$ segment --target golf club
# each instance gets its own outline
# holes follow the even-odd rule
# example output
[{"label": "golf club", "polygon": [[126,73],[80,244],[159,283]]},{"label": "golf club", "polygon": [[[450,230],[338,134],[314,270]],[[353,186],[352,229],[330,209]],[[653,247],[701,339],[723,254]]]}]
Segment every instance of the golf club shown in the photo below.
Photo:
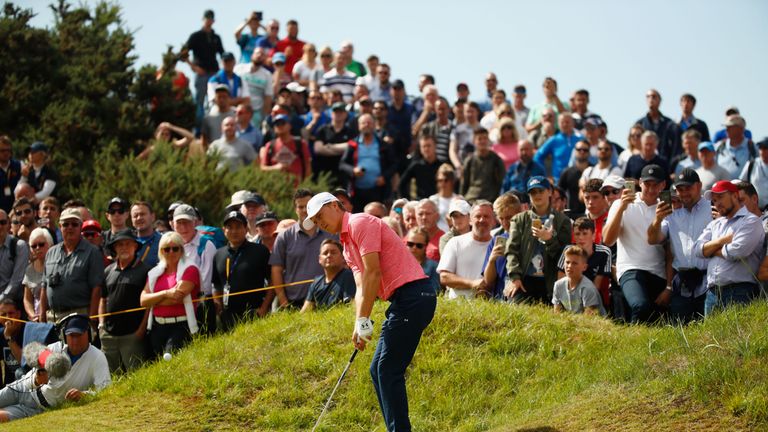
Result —
[{"label": "golf club", "polygon": [[355,349],[352,354],[346,366],[338,380],[329,397],[324,407],[313,428],[311,432],[314,432],[320,423],[322,418],[329,406],[334,395],[348,371],[353,362],[358,351],[359,350]]}]

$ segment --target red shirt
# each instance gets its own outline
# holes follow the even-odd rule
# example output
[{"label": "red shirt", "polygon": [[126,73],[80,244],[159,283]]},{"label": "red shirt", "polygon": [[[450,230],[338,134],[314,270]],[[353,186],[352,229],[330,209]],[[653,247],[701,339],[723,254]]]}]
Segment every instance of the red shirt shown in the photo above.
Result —
[{"label": "red shirt", "polygon": [[272,53],[277,52],[283,52],[286,56],[285,70],[291,75],[294,66],[301,58],[303,54],[303,48],[306,43],[298,39],[292,40],[286,37],[285,39],[279,40],[272,51]]},{"label": "red shirt", "polygon": [[437,228],[437,233],[434,235],[432,235],[426,249],[426,257],[434,261],[439,262],[440,260],[439,243],[441,238],[445,232]]},{"label": "red shirt", "polygon": [[301,146],[301,158],[297,150],[297,142],[292,139],[290,141],[284,142],[278,137],[266,144],[266,155],[265,165],[271,166],[282,162],[289,166],[288,171],[297,178],[296,185],[304,178],[304,170],[307,165],[311,163],[309,148],[307,142],[302,140],[299,145]]},{"label": "red shirt", "polygon": [[593,220],[595,227],[595,235],[594,244],[602,244],[602,234],[603,228],[607,219],[608,213],[607,211],[602,215]]},{"label": "red shirt", "polygon": [[378,289],[378,296],[386,301],[398,288],[409,282],[426,278],[423,269],[393,230],[378,218],[364,213],[351,214],[344,212],[340,239],[344,247],[344,257],[351,270],[356,274],[361,274],[364,267],[362,256],[374,252],[379,253],[379,257],[381,272],[381,283]]},{"label": "red shirt", "polygon": [[[176,305],[160,305],[154,306],[153,311],[154,316],[166,318],[167,317],[174,317],[187,316],[183,302]],[[189,266],[184,272],[182,276],[183,281],[192,282],[195,286],[192,292],[192,299],[196,299],[199,293],[200,285],[200,276],[198,268],[194,266]],[[176,273],[171,274],[163,274],[159,276],[155,284],[154,292],[159,292],[173,288],[177,284]]]}]

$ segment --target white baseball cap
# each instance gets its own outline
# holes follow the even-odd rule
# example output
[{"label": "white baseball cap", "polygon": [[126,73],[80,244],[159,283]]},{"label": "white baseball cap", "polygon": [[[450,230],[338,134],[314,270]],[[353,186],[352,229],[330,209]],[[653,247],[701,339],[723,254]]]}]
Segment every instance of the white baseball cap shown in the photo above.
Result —
[{"label": "white baseball cap", "polygon": [[454,212],[458,212],[464,215],[469,215],[471,210],[470,204],[466,201],[462,199],[454,199],[450,204],[448,212],[449,217]]},{"label": "white baseball cap", "polygon": [[302,223],[302,227],[306,230],[312,229],[315,225],[311,218],[317,215],[323,206],[326,204],[334,202],[340,202],[335,196],[328,192],[322,192],[313,196],[309,201],[307,205],[307,216]]}]

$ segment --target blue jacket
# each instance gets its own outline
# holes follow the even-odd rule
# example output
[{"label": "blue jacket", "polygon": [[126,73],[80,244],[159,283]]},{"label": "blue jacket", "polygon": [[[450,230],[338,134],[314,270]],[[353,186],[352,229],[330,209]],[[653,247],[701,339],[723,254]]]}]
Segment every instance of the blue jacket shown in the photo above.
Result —
[{"label": "blue jacket", "polygon": [[561,131],[546,141],[536,153],[534,157],[534,161],[542,165],[545,159],[551,155],[552,157],[552,176],[556,182],[562,171],[568,166],[570,158],[576,143],[582,140],[582,136],[575,133],[569,136],[565,136]]}]

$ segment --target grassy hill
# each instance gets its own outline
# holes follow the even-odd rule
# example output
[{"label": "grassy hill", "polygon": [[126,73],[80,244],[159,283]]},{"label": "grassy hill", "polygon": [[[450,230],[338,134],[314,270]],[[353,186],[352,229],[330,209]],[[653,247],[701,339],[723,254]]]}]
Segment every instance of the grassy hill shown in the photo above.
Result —
[{"label": "grassy hill", "polygon": [[[541,308],[482,302],[440,302],[432,325],[425,334],[411,368],[408,381],[412,422],[416,431],[565,431],[588,430],[635,431],[715,431],[768,430],[768,306],[764,303],[729,311],[687,328],[619,326],[598,318],[554,314]],[[198,341],[168,362],[160,361],[120,380],[89,403],[67,406],[36,417],[2,426],[9,431],[52,430],[152,430],[212,431],[216,430],[301,431],[310,430],[351,354],[352,311],[345,306],[325,313],[304,314],[284,313],[240,327],[230,335]],[[358,355],[320,429],[326,431],[384,431],[368,370],[372,348]],[[385,305],[378,304],[373,318],[381,324]]]}]

